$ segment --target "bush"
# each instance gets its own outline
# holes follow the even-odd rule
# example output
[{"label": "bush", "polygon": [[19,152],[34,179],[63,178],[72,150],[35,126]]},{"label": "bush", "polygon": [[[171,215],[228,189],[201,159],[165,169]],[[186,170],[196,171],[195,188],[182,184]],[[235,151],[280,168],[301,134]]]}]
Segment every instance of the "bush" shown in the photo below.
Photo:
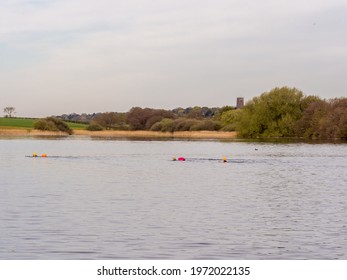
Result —
[{"label": "bush", "polygon": [[175,121],[175,125],[174,130],[177,131],[190,131],[191,127],[199,123],[199,121],[198,120],[190,119],[179,119]]},{"label": "bush", "polygon": [[90,131],[102,131],[104,128],[100,125],[96,123],[91,123],[93,124],[88,125],[86,129]]},{"label": "bush", "polygon": [[215,121],[207,120],[203,120],[205,121],[199,121],[199,122],[195,124],[190,127],[190,131],[202,131],[200,130],[212,131],[219,130],[221,127],[220,123]]},{"label": "bush", "polygon": [[220,129],[223,131],[227,132],[231,132],[236,131],[236,126],[233,124],[228,124],[224,126]]},{"label": "bush", "polygon": [[146,130],[150,130],[155,123],[160,122],[163,120],[163,117],[158,115],[154,115],[156,116],[151,117],[146,121],[145,128]]},{"label": "bush", "polygon": [[164,132],[173,132],[175,129],[174,121],[171,119],[165,118],[160,122],[161,124],[161,131]]},{"label": "bush", "polygon": [[162,127],[162,125],[161,121],[159,122],[154,123],[150,129],[152,131],[161,131]]},{"label": "bush", "polygon": [[57,131],[58,130],[54,127],[53,123],[46,121],[48,120],[41,119],[37,121],[34,124],[34,129],[41,130],[53,131]]},{"label": "bush", "polygon": [[174,120],[166,118],[161,121],[154,123],[150,129],[152,131],[172,132],[177,131],[194,131],[207,130],[211,131],[218,130],[221,128],[220,122],[218,121],[206,120],[199,120],[187,119],[183,118]]},{"label": "bush", "polygon": [[72,133],[72,129],[64,122],[58,119],[51,117],[47,117],[49,118],[41,119],[39,120],[34,123],[34,128],[39,130],[54,131],[60,131],[68,133],[70,136]]}]

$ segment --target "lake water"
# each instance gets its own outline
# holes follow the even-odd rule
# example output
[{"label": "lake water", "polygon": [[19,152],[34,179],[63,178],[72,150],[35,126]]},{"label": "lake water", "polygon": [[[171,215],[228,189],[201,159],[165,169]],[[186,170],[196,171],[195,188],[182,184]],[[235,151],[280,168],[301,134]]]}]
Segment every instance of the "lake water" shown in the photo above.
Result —
[{"label": "lake water", "polygon": [[[85,139],[68,137],[59,139],[0,139],[0,259],[347,259],[347,144],[263,143],[204,141],[142,141]],[[48,158],[36,158],[26,157],[34,152],[47,154]],[[186,162],[172,161],[173,156],[183,156],[187,158]],[[220,161],[224,157],[228,158],[227,164]]]}]

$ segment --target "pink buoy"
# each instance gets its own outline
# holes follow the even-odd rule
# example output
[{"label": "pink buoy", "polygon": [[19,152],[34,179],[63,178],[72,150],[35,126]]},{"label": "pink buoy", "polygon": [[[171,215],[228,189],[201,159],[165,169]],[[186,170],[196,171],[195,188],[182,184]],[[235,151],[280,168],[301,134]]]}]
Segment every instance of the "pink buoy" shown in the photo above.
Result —
[{"label": "pink buoy", "polygon": [[184,161],[187,160],[183,157],[180,157],[179,156],[178,161]]}]

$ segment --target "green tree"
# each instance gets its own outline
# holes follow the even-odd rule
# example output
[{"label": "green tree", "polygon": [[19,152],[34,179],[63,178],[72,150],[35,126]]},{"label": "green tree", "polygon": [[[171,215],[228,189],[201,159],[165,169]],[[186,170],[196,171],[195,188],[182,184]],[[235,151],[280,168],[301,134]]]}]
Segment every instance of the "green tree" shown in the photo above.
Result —
[{"label": "green tree", "polygon": [[234,110],[235,108],[231,106],[224,106],[220,108],[215,112],[214,116],[214,120],[219,121],[221,121],[222,115],[228,111]]},{"label": "green tree", "polygon": [[290,137],[295,135],[294,126],[297,121],[301,118],[303,111],[308,105],[309,99],[303,95],[302,91],[295,88],[281,87],[283,88],[275,88],[269,92],[265,92],[258,97],[255,97],[242,108],[242,112],[239,121],[235,124],[239,131],[239,135],[245,137]]},{"label": "green tree", "polygon": [[236,109],[232,110],[228,110],[223,112],[220,118],[221,120],[222,131],[234,131],[239,130],[238,125],[240,123],[242,114],[242,109]]}]

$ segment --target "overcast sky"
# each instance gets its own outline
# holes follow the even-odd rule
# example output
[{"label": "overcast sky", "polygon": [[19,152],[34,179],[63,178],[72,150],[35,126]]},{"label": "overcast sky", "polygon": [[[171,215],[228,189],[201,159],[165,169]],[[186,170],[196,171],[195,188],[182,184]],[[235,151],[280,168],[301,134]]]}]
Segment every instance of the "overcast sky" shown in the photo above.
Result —
[{"label": "overcast sky", "polygon": [[347,0],[168,0],[0,0],[0,109],[9,106],[15,106],[18,116],[30,116],[41,117],[66,113],[87,113],[113,111],[124,112],[134,106],[171,109],[178,107],[235,105],[237,96],[243,96],[247,100],[279,86],[295,87],[307,94],[313,94],[325,98],[346,96],[347,64]]}]

